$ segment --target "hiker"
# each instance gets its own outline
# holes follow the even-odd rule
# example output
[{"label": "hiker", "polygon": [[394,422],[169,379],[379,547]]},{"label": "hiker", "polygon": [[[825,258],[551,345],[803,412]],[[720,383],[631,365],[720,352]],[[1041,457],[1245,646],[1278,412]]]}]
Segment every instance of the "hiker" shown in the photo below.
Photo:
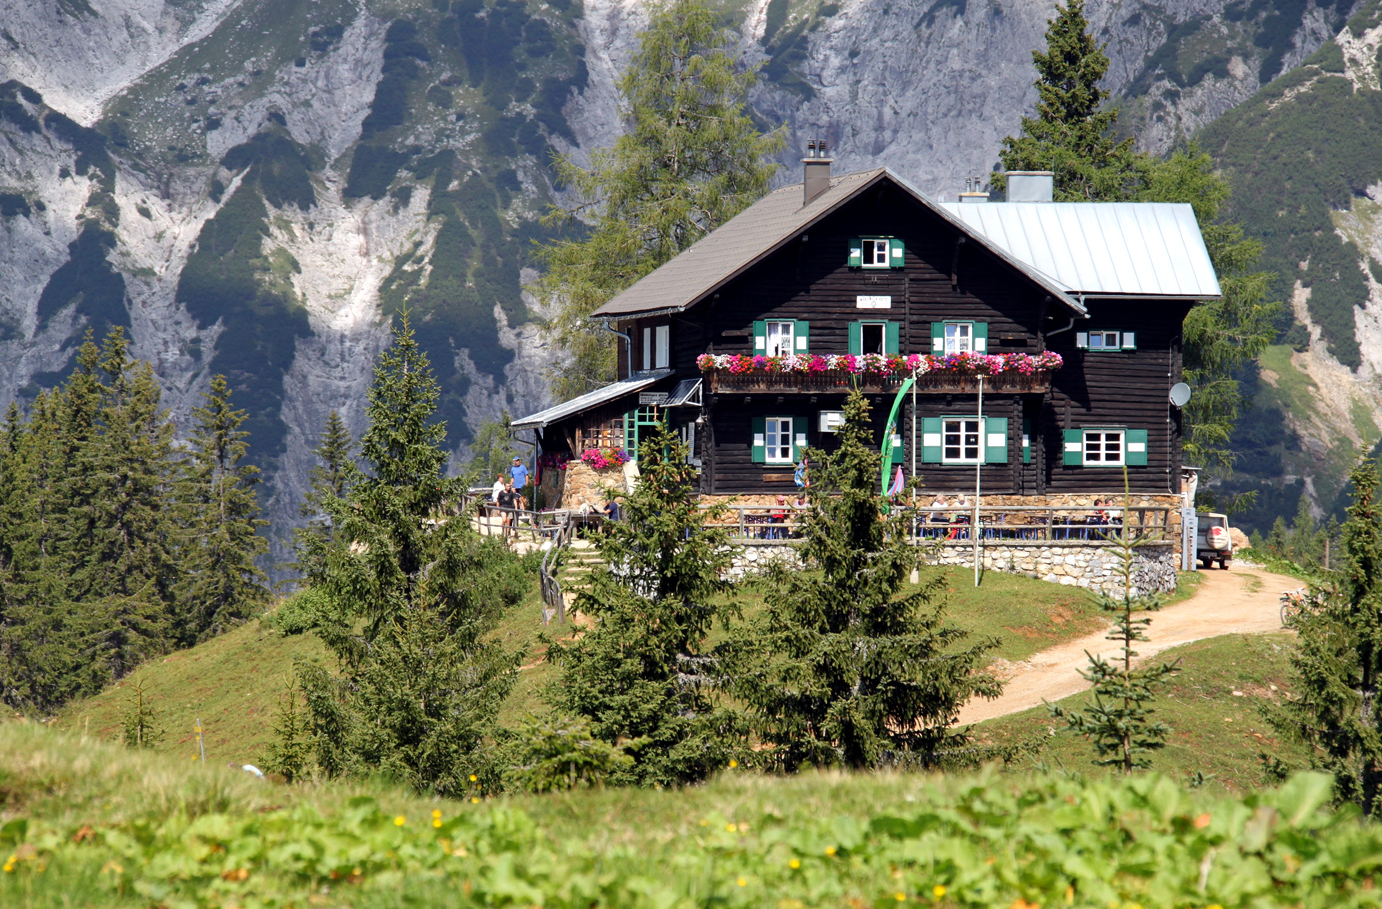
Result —
[{"label": "hiker", "polygon": [[503,534],[506,540],[515,533],[514,524],[515,510],[518,506],[519,497],[513,486],[513,480],[509,479],[497,497],[498,504],[502,518]]}]

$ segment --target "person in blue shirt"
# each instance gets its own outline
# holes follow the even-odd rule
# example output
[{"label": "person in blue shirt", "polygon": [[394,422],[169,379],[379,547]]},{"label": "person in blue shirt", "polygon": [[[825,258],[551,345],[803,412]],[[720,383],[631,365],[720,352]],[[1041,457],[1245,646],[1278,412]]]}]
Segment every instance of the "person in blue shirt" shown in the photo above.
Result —
[{"label": "person in blue shirt", "polygon": [[528,485],[528,481],[529,473],[527,469],[522,463],[520,457],[514,457],[510,473],[515,489],[521,491]]}]

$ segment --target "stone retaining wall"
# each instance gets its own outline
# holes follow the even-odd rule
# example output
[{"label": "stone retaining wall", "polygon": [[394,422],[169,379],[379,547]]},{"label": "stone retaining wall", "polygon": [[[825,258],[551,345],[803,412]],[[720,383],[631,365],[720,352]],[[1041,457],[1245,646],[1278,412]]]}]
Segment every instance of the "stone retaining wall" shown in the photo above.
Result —
[{"label": "stone retaining wall", "polygon": [[[1105,544],[1084,541],[1072,542],[1027,543],[980,546],[981,563],[985,570],[1025,575],[1065,586],[1076,586],[1115,596],[1123,594],[1123,568],[1121,552]],[[1175,589],[1178,558],[1173,547],[1168,542],[1138,546],[1133,563],[1133,595],[1170,592]],[[773,564],[800,567],[798,547],[786,541],[730,544],[731,565],[727,576],[731,582],[762,574]],[[926,558],[930,564],[973,566],[973,546],[969,541],[956,541],[936,546]]]}]

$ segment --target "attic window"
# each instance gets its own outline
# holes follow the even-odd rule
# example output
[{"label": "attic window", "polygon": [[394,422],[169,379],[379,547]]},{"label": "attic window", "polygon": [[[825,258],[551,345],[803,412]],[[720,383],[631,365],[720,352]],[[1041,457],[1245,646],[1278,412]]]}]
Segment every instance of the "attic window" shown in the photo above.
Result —
[{"label": "attic window", "polygon": [[869,269],[902,268],[905,264],[905,251],[903,242],[896,238],[868,237],[850,240],[848,264],[851,267],[861,267]]}]

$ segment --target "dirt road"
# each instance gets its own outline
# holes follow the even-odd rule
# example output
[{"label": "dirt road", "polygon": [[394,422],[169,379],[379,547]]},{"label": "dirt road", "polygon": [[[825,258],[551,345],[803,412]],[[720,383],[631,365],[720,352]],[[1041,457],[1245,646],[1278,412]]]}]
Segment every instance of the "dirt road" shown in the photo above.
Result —
[{"label": "dirt road", "polygon": [[[1302,587],[1300,580],[1237,564],[1230,571],[1204,570],[1201,586],[1191,598],[1154,614],[1148,634],[1149,642],[1136,645],[1138,663],[1176,645],[1227,634],[1272,632],[1280,629],[1280,596],[1283,591]],[[1004,694],[995,701],[973,700],[960,712],[960,726],[1017,712],[1042,704],[1043,700],[1053,702],[1090,687],[1077,671],[1088,666],[1087,650],[1111,660],[1118,655],[1118,645],[1106,639],[1104,630],[1035,654],[1026,661],[998,666],[1000,677],[1007,677]]]}]

